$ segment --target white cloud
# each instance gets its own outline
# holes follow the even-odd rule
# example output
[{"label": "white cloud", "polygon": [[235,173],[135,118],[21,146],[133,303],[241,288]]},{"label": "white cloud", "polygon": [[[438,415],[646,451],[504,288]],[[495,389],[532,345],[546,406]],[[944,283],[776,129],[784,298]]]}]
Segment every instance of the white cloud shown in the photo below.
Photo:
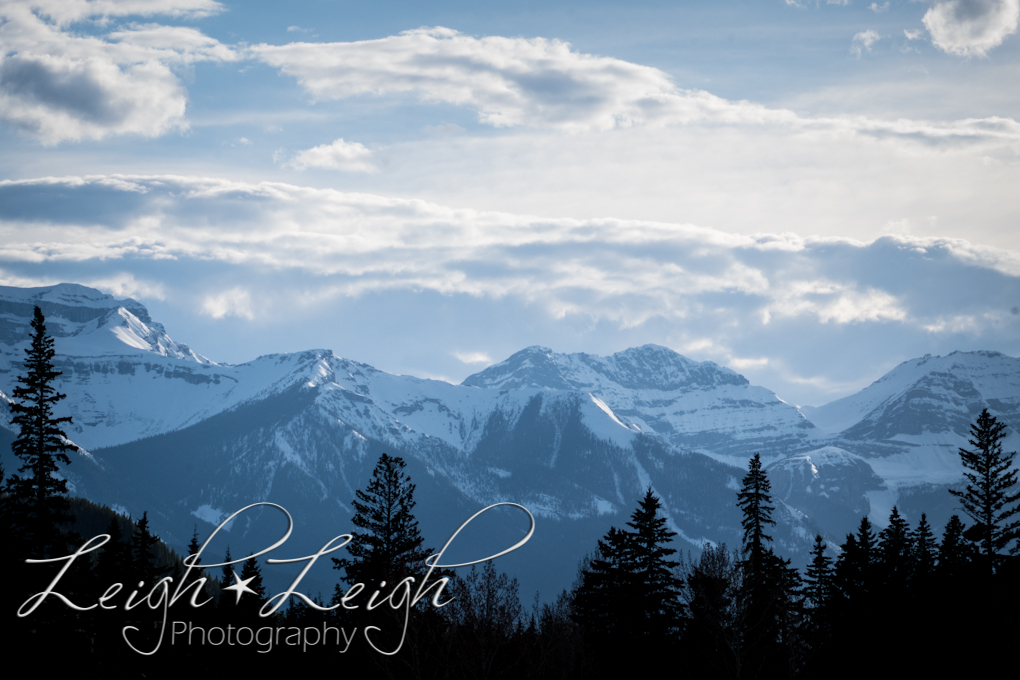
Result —
[{"label": "white cloud", "polygon": [[66,140],[97,139],[113,134],[136,134],[154,137],[185,126],[186,91],[172,69],[202,61],[226,61],[238,58],[230,48],[190,27],[133,24],[101,36],[76,33],[67,26],[73,22],[90,21],[99,28],[108,17],[165,15],[184,18],[195,18],[220,11],[220,4],[205,0],[96,2],[43,0],[14,0],[0,4],[0,42],[5,48],[0,60],[0,118],[49,145]]},{"label": "white cloud", "polygon": [[486,352],[463,352],[457,351],[452,353],[453,356],[461,362],[465,364],[490,364],[494,363],[491,357]]},{"label": "white cloud", "polygon": [[162,301],[166,299],[166,286],[159,282],[155,282],[137,278],[131,273],[123,272],[109,276],[81,282],[85,285],[91,286],[116,297],[130,297],[144,300],[153,299]]},{"label": "white cloud", "polygon": [[703,91],[679,89],[658,69],[616,59],[577,53],[568,43],[540,38],[472,37],[439,27],[409,31],[382,39],[347,43],[294,43],[281,46],[257,45],[250,49],[257,58],[296,78],[317,100],[341,99],[368,94],[415,93],[424,100],[477,108],[481,122],[498,127],[525,125],[569,129],[607,129],[659,122],[681,122],[705,119],[762,123],[792,119],[790,112],[773,110],[746,102],[730,102]]},{"label": "white cloud", "polygon": [[916,40],[921,38],[922,32],[918,29],[904,29],[904,34],[907,39],[911,41]]},{"label": "white cloud", "polygon": [[373,152],[358,142],[347,142],[342,137],[331,143],[318,146],[298,152],[286,165],[295,169],[318,168],[354,172],[372,172],[377,169],[371,161]]},{"label": "white cloud", "polygon": [[[261,286],[270,272],[297,272],[328,285],[336,296],[358,296],[375,291],[422,290],[495,299],[511,296],[542,306],[554,317],[584,314],[631,329],[656,318],[679,320],[715,314],[758,319],[765,322],[806,317],[834,325],[891,322],[929,327],[940,323],[912,300],[929,294],[930,283],[912,281],[911,268],[929,261],[959,277],[966,271],[994,272],[1020,280],[1020,256],[958,240],[895,236],[871,243],[767,234],[742,236],[694,226],[637,221],[556,219],[449,208],[431,203],[278,184],[175,177],[96,177],[0,182],[0,198],[18,204],[18,195],[52,197],[37,201],[34,219],[0,220],[5,239],[0,261],[41,264],[115,262],[129,272],[128,263],[165,259],[257,271]],[[258,316],[249,284],[203,297],[202,312],[214,318]],[[104,285],[154,293],[158,284],[120,275]],[[90,206],[103,204],[105,224],[90,218]],[[481,360],[480,354],[454,354],[463,362]],[[837,281],[831,270],[844,272]]]},{"label": "white cloud", "polygon": [[869,7],[872,11],[876,13],[880,13],[888,11],[889,7],[889,3],[888,1],[883,4],[879,5],[875,2],[871,3]]},{"label": "white cloud", "polygon": [[[609,352],[651,341],[725,363],[799,403],[815,403],[818,392],[797,387],[790,375],[821,376],[833,383],[882,374],[878,364],[953,349],[996,349],[1016,354],[1018,315],[1010,313],[1020,295],[1020,253],[944,238],[901,235],[868,240],[812,237],[780,232],[742,235],[686,224],[640,220],[555,218],[448,207],[437,203],[266,182],[172,176],[103,176],[0,181],[0,272],[7,283],[77,280],[122,294],[166,297],[166,306],[178,308],[175,325],[191,319],[192,328],[174,332],[210,354],[234,353],[226,360],[245,360],[260,353],[323,346],[395,372],[452,376],[532,343],[567,351]],[[229,334],[203,338],[211,317]],[[398,345],[413,359],[390,363]],[[248,322],[259,324],[260,333],[248,333]]]},{"label": "white cloud", "polygon": [[870,52],[872,45],[882,38],[876,31],[870,29],[853,35],[850,51],[853,54],[859,59],[864,51]]},{"label": "white cloud", "polygon": [[988,51],[998,46],[1009,36],[1016,32],[1020,18],[1020,0],[940,0],[926,12],[922,20],[937,47],[948,53],[965,57],[986,55]]},{"label": "white cloud", "polygon": [[[837,136],[856,133],[929,142],[996,140],[1020,141],[1020,124],[1005,118],[971,119],[949,122],[914,120],[883,120],[859,116],[804,118],[789,110],[771,108],[746,101],[729,101],[702,90],[679,89],[662,70],[617,59],[575,52],[568,43],[541,38],[471,37],[445,27],[409,31],[382,39],[344,43],[294,43],[278,46],[262,44],[250,48],[251,55],[293,77],[317,100],[334,100],[360,96],[415,95],[425,102],[439,102],[476,109],[480,122],[497,127],[521,126],[581,132],[640,127],[683,126],[701,124],[783,128]],[[859,57],[882,37],[870,29],[854,36],[850,52]]]},{"label": "white cloud", "polygon": [[227,316],[234,316],[250,320],[254,318],[251,295],[249,291],[241,287],[236,287],[218,294],[207,296],[203,301],[201,309],[202,313],[215,319],[220,319]]}]

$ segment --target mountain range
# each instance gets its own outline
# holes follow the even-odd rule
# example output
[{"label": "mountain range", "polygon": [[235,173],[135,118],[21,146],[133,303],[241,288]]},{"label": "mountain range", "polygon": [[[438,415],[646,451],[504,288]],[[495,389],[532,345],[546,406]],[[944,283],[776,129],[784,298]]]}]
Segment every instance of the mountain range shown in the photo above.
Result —
[{"label": "mountain range", "polygon": [[[417,514],[429,545],[436,549],[474,512],[493,503],[511,501],[526,506],[537,520],[534,539],[499,562],[519,578],[525,594],[539,590],[547,597],[571,585],[579,561],[610,526],[624,524],[648,485],[660,496],[681,551],[698,551],[705,543],[740,545],[740,518],[734,501],[751,455],[762,454],[777,505],[776,551],[803,565],[816,532],[837,546],[866,513],[881,527],[894,504],[915,525],[923,511],[938,530],[958,508],[946,490],[963,479],[958,448],[967,445],[969,427],[984,407],[1008,425],[1007,451],[1020,443],[1020,359],[993,352],[955,353],[906,361],[857,393],[820,407],[797,408],[724,366],[691,360],[663,346],[645,345],[605,357],[530,346],[455,385],[384,372],[324,349],[267,355],[239,365],[219,364],[171,338],[140,303],[72,283],[40,288],[0,287],[0,392],[8,398],[20,373],[34,306],[40,306],[56,344],[57,390],[67,394],[56,411],[73,419],[65,433],[80,449],[64,473],[74,493],[136,517],[147,510],[153,530],[181,553],[196,528],[201,537],[236,510],[256,502],[278,503],[294,517],[294,532],[278,558],[309,555],[333,537],[350,531],[354,493],[364,487],[381,452],[403,457],[416,487]],[[529,525],[523,514],[501,507],[468,527],[446,555],[461,562],[496,553],[519,540]],[[239,516],[208,550],[217,559],[228,543],[234,557],[267,547],[288,527],[282,513],[263,505]],[[9,414],[1,412],[0,449],[5,470],[16,471]],[[304,582],[329,597],[335,575],[323,563]],[[292,573],[275,566],[266,579],[279,590]]]}]

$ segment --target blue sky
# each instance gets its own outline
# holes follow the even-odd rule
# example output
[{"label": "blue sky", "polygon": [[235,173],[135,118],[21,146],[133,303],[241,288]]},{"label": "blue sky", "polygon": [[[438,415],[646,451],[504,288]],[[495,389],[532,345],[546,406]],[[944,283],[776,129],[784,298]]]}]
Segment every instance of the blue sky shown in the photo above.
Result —
[{"label": "blue sky", "polygon": [[144,302],[174,337],[216,361],[241,362],[266,353],[323,347],[389,371],[457,381],[528,345],[604,354],[651,342],[731,367],[794,403],[818,405],[863,387],[900,362],[926,353],[989,349],[1020,355],[1020,87],[1019,0],[668,2],[215,2],[211,0],[1,0],[0,5],[0,284],[32,286],[71,280]]}]

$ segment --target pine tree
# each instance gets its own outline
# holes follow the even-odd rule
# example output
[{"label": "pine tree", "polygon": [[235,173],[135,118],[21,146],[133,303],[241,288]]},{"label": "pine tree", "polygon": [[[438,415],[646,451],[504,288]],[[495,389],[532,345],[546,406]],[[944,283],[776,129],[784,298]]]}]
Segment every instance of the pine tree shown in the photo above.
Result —
[{"label": "pine tree", "polygon": [[947,523],[939,549],[936,573],[948,581],[965,572],[972,561],[974,556],[973,545],[964,538],[964,526],[958,515],[953,515]]},{"label": "pine tree", "polygon": [[643,499],[627,524],[632,529],[629,560],[633,571],[635,596],[644,615],[639,634],[661,644],[663,640],[673,637],[680,631],[682,612],[680,597],[683,586],[682,580],[675,575],[680,562],[670,557],[677,551],[669,546],[676,533],[666,528],[667,518],[660,514],[661,502],[649,486]]},{"label": "pine tree", "polygon": [[894,590],[905,587],[911,576],[911,568],[913,548],[909,526],[906,521],[899,513],[898,509],[895,505],[890,514],[888,526],[879,533],[878,557],[880,562],[879,566],[884,584]]},{"label": "pine tree", "polygon": [[599,666],[607,673],[618,666],[622,658],[609,652],[617,645],[627,645],[629,652],[647,659],[668,655],[681,629],[683,622],[682,592],[683,582],[676,573],[680,563],[670,558],[676,551],[668,546],[675,534],[666,528],[667,518],[660,516],[661,504],[650,487],[627,523],[630,531],[612,527],[598,543],[598,551],[581,568],[573,596],[573,619],[583,630],[585,638],[595,651]]},{"label": "pine tree", "polygon": [[334,568],[344,571],[348,584],[363,583],[367,587],[385,581],[393,586],[406,577],[414,577],[417,584],[427,571],[425,560],[429,554],[424,548],[417,521],[413,515],[415,486],[403,470],[407,464],[400,458],[383,454],[379,459],[366,490],[358,490],[353,505],[357,512],[351,522],[363,531],[353,533],[353,537],[346,549],[351,558],[333,559]]},{"label": "pine tree", "polygon": [[[193,536],[188,546],[188,555],[197,555],[201,548],[198,540],[197,523],[194,528]],[[197,567],[201,562],[201,557],[197,557],[192,567]]]},{"label": "pine tree", "polygon": [[749,469],[743,480],[737,503],[743,514],[742,524],[743,534],[742,588],[740,593],[744,616],[742,673],[772,675],[788,673],[797,653],[795,639],[800,607],[799,598],[799,575],[789,562],[778,557],[766,543],[772,543],[772,537],[765,533],[768,525],[775,525],[770,483],[761,464],[760,455],[756,453],[749,463]]},{"label": "pine tree", "polygon": [[632,534],[613,526],[598,543],[596,552],[581,563],[572,599],[573,619],[584,631],[588,639],[601,642],[611,639],[618,635],[626,637],[636,628],[641,613],[636,598],[636,580],[631,562],[632,548]]},{"label": "pine tree", "polygon": [[154,562],[155,556],[153,552],[154,546],[158,543],[158,539],[151,534],[146,511],[136,525],[134,531],[131,544],[135,579],[150,585],[154,582],[157,571]]},{"label": "pine tree", "polygon": [[924,513],[922,513],[918,526],[912,534],[912,541],[913,549],[911,558],[915,580],[926,581],[933,575],[938,552],[938,547],[933,533]]},{"label": "pine tree", "polygon": [[994,568],[1000,554],[1014,538],[1020,537],[1020,519],[1013,519],[1020,511],[1020,490],[1012,491],[1017,485],[1017,471],[1012,464],[1017,452],[1003,453],[1001,443],[1005,436],[1005,426],[983,409],[975,424],[971,426],[972,439],[968,440],[973,450],[959,448],[962,463],[968,471],[963,474],[969,482],[963,491],[950,489],[950,493],[959,498],[965,512],[979,526],[981,551],[990,569]]},{"label": "pine tree", "polygon": [[771,485],[761,465],[760,455],[756,453],[750,462],[748,474],[742,479],[742,488],[738,495],[737,505],[742,511],[743,547],[750,572],[746,577],[757,578],[762,575],[758,572],[764,567],[765,555],[767,551],[766,542],[771,543],[772,537],[765,533],[766,527],[775,525],[772,515],[775,509],[771,500]]},{"label": "pine tree", "polygon": [[820,610],[828,604],[832,598],[833,580],[834,576],[832,558],[825,554],[826,543],[820,535],[816,535],[815,544],[811,551],[812,559],[806,570],[805,577],[805,595],[814,610]]},{"label": "pine tree", "polygon": [[225,552],[224,562],[221,568],[221,577],[220,581],[221,589],[233,585],[234,579],[233,565],[229,564],[232,560],[229,547],[228,545]]},{"label": "pine tree", "polygon": [[72,422],[70,417],[54,417],[53,410],[55,404],[67,396],[54,390],[53,382],[61,373],[53,370],[54,340],[46,333],[45,320],[39,307],[35,307],[30,348],[26,350],[25,375],[18,377],[18,385],[13,389],[12,423],[21,429],[12,446],[13,452],[24,463],[8,482],[11,514],[18,531],[21,547],[33,551],[35,557],[65,554],[66,542],[61,527],[72,521],[65,479],[55,476],[61,464],[71,464],[67,452],[75,449],[61,429],[62,424]]}]

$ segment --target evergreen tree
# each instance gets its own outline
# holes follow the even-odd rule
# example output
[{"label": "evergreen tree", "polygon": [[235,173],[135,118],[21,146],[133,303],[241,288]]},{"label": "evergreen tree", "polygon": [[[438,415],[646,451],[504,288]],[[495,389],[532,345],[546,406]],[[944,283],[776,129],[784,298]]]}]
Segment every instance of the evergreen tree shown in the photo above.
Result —
[{"label": "evergreen tree", "polygon": [[767,544],[772,542],[771,536],[766,533],[766,526],[775,525],[770,483],[761,464],[760,455],[756,453],[749,463],[749,469],[743,480],[737,503],[743,514],[742,524],[743,536],[742,586],[740,595],[744,612],[743,657],[740,663],[742,674],[772,676],[792,674],[792,667],[798,654],[796,638],[800,606],[799,597],[799,575],[789,562],[778,557]]},{"label": "evergreen tree", "polygon": [[633,573],[636,602],[644,614],[637,633],[653,644],[660,644],[679,633],[682,617],[680,594],[684,583],[675,575],[680,563],[671,557],[677,551],[669,546],[676,533],[666,528],[667,518],[660,514],[661,502],[649,486],[643,499],[627,524],[632,530],[631,534],[629,559]]},{"label": "evergreen tree", "polygon": [[890,514],[888,526],[879,533],[878,555],[883,584],[895,591],[905,587],[911,576],[911,569],[913,548],[909,526],[906,521],[898,512],[898,508],[894,506]]},{"label": "evergreen tree", "polygon": [[918,526],[912,534],[912,543],[913,547],[912,558],[912,564],[915,579],[922,581],[928,580],[934,572],[938,551],[938,546],[933,533],[924,513],[922,513]]},{"label": "evergreen tree", "polygon": [[242,571],[240,577],[243,582],[250,578],[253,580],[247,585],[255,594],[260,602],[259,606],[267,600],[266,591],[263,581],[260,567],[255,557],[251,556],[243,563]]},{"label": "evergreen tree", "polygon": [[367,587],[382,581],[394,585],[406,577],[414,577],[419,584],[427,569],[425,561],[429,553],[424,549],[417,521],[413,515],[415,486],[403,470],[407,464],[400,458],[383,454],[379,459],[366,490],[358,490],[353,504],[356,513],[351,523],[364,531],[353,532],[353,537],[346,549],[351,558],[333,559],[334,568],[344,571],[348,584],[363,583]]},{"label": "evergreen tree", "polygon": [[135,527],[132,539],[132,554],[135,580],[151,585],[155,580],[157,570],[154,562],[155,556],[152,550],[159,540],[150,533],[146,510]]},{"label": "evergreen tree", "polygon": [[224,563],[221,569],[221,580],[220,578],[221,590],[234,584],[233,567],[230,563],[232,560],[229,547],[228,545],[225,552]]},{"label": "evergreen tree", "polygon": [[939,548],[936,572],[945,579],[950,580],[965,572],[975,556],[973,546],[964,536],[964,525],[957,515],[953,515],[948,522],[944,530],[942,542]]},{"label": "evergreen tree", "polygon": [[775,509],[772,504],[770,483],[761,465],[760,455],[756,453],[750,462],[748,474],[742,479],[742,488],[738,495],[737,505],[742,510],[743,546],[746,560],[751,571],[747,576],[754,578],[760,577],[759,571],[764,565],[764,558],[767,551],[766,542],[771,543],[772,537],[765,533],[767,526],[774,526],[775,522],[772,518],[772,513]]},{"label": "evergreen tree", "polygon": [[641,614],[636,596],[636,580],[631,559],[633,551],[631,544],[632,534],[613,526],[598,543],[596,552],[581,564],[572,599],[573,620],[584,630],[586,637],[597,645],[618,636],[627,637],[637,628]]},{"label": "evergreen tree", "polygon": [[[198,554],[201,548],[198,539],[197,524],[195,524],[192,538],[188,546],[188,556]],[[201,556],[195,559],[193,566],[196,567],[201,563]]]},{"label": "evergreen tree", "polygon": [[687,561],[684,566],[686,577],[685,599],[689,615],[689,621],[683,639],[692,677],[741,677],[741,661],[743,657],[743,636],[746,625],[746,613],[743,607],[740,556],[737,551],[728,552],[724,543],[718,546],[706,546],[697,562]]},{"label": "evergreen tree", "polygon": [[1020,519],[1013,519],[1020,511],[1020,490],[1015,490],[1017,482],[1017,471],[1012,464],[1017,452],[1003,453],[1001,443],[1005,436],[1005,426],[983,409],[975,424],[971,426],[972,439],[968,440],[973,450],[959,448],[962,463],[967,470],[964,474],[968,482],[964,491],[950,489],[950,493],[959,498],[965,513],[978,524],[981,552],[990,569],[994,568],[998,556],[1014,538],[1020,537]]},{"label": "evergreen tree", "polygon": [[35,307],[30,348],[26,349],[25,374],[18,377],[18,385],[14,387],[11,404],[12,422],[20,430],[12,446],[13,452],[24,463],[8,482],[10,509],[20,539],[18,549],[31,551],[34,557],[49,557],[64,554],[67,542],[60,528],[72,521],[65,479],[55,476],[60,464],[71,464],[67,452],[75,449],[61,428],[62,424],[72,422],[70,417],[54,417],[53,410],[55,404],[67,396],[54,390],[53,382],[61,373],[53,369],[54,341],[46,332],[44,317],[39,307]]},{"label": "evergreen tree", "polygon": [[822,609],[831,601],[834,575],[832,558],[825,554],[826,543],[820,535],[816,535],[815,544],[811,551],[812,559],[806,570],[805,577],[805,594],[807,600],[815,611]]},{"label": "evergreen tree", "polygon": [[609,653],[618,644],[626,644],[632,653],[650,659],[669,654],[682,626],[682,581],[676,574],[680,563],[670,558],[676,552],[668,545],[676,534],[666,528],[666,518],[660,515],[661,503],[649,487],[627,525],[632,531],[612,527],[600,542],[597,553],[581,567],[573,598],[573,616],[592,648],[604,673],[610,675],[617,669],[622,659]]}]

